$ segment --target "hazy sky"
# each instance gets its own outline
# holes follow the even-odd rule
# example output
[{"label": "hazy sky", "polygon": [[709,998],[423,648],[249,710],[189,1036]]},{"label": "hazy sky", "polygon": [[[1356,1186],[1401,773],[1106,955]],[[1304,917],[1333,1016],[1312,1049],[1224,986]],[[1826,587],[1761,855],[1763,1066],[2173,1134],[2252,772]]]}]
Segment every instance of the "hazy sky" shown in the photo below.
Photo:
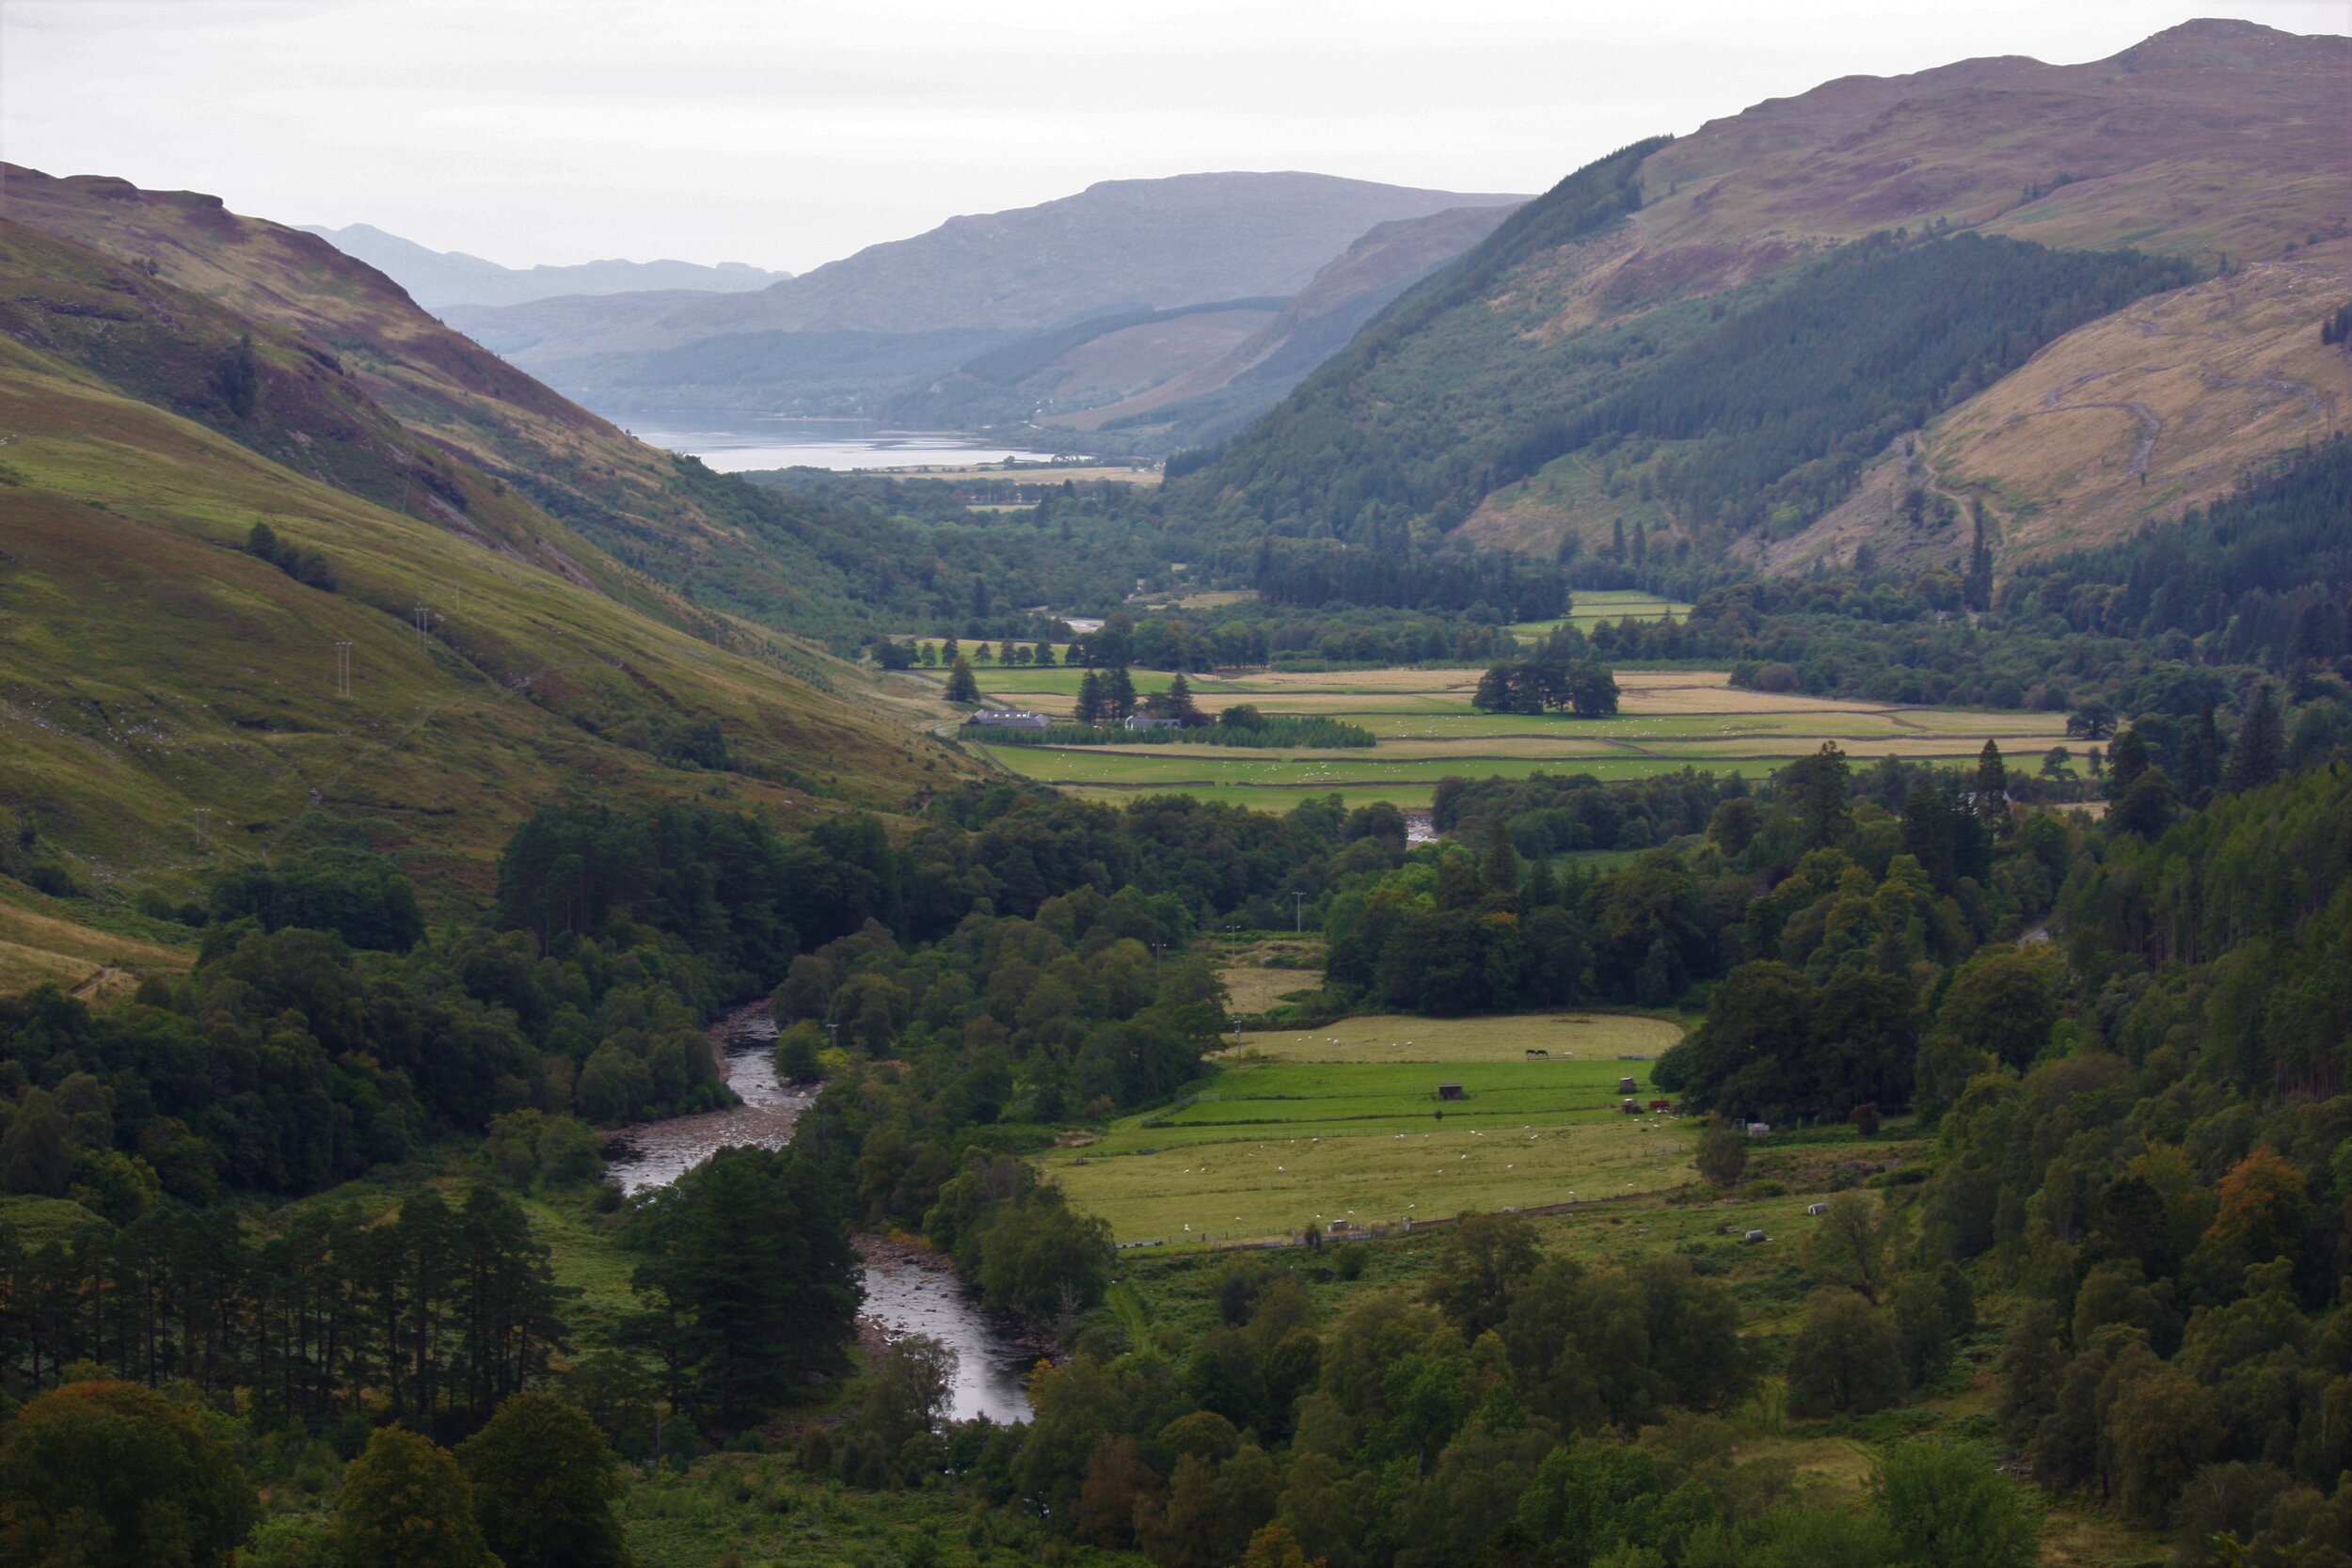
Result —
[{"label": "hazy sky", "polygon": [[1851,73],[1893,74],[1983,54],[2023,54],[2062,63],[2100,57],[2196,14],[2232,14],[2296,32],[2352,32],[2352,0],[2239,0],[2227,10],[2158,0],[0,0],[0,156],[53,172],[118,174],[145,186],[214,191],[237,210],[290,222],[369,222],[423,243],[518,265],[608,257],[734,260],[797,270],[963,214],[1031,204],[1102,180],[1226,169],[1305,169],[1447,189],[1534,192],[1608,149]]}]

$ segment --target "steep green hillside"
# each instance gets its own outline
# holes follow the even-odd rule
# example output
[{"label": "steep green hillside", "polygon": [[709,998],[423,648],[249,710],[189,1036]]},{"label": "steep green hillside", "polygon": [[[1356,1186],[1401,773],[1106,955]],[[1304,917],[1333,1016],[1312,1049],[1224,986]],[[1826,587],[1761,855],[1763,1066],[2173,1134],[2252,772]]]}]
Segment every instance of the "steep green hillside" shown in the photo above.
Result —
[{"label": "steep green hillside", "polygon": [[[1583,553],[1585,580],[1681,569],[1699,576],[1834,514],[1871,461],[1911,451],[1920,431],[1969,398],[1988,399],[2042,347],[2150,293],[2300,252],[2352,293],[2336,237],[2352,231],[2341,156],[2352,118],[2341,88],[2352,45],[2236,23],[2202,22],[2169,30],[2110,60],[2063,68],[2018,58],[1968,61],[1899,79],[1850,78],[1597,161],[1516,214],[1477,249],[1415,288],[1264,420],[1209,454],[1177,462],[1171,513],[1213,536],[1327,535],[1424,562],[1440,545],[1506,546],[1548,559]],[[2111,533],[2152,515],[2112,495],[2106,443],[2096,464],[2053,463],[2044,441],[2002,445],[1979,431],[1840,534],[1841,562],[1976,498],[1988,503],[1996,543],[2030,510],[2037,534],[2085,544],[2074,522]],[[2194,467],[2218,488],[2245,463],[2325,434],[2342,415],[2332,380],[2296,381],[2259,420],[2245,417],[2252,371],[2229,347],[2256,327],[2217,313],[2199,352],[2215,372],[2168,394],[2168,427],[2195,441]],[[2052,399],[2126,363],[2140,332],[2089,340],[2104,346]],[[1936,563],[1966,546],[1937,532]]]},{"label": "steep green hillside", "polygon": [[[44,237],[94,252],[112,272],[103,288],[67,269],[98,303],[75,295],[52,311],[28,301],[16,316],[46,319],[35,345],[101,355],[95,365],[136,397],[157,390],[139,369],[163,343],[151,325],[123,353],[103,345],[124,301],[168,299],[198,341],[187,350],[217,358],[220,332],[206,312],[184,310],[189,295],[279,335],[262,370],[303,384],[299,401],[348,410],[350,394],[362,394],[412,436],[413,464],[379,450],[387,445],[379,416],[369,438],[337,436],[369,476],[361,493],[419,518],[458,528],[448,511],[460,500],[425,482],[424,464],[462,490],[454,467],[469,466],[486,477],[459,511],[501,513],[487,499],[526,502],[507,544],[586,558],[562,543],[564,526],[620,562],[678,590],[682,598],[630,589],[634,601],[706,640],[731,641],[730,615],[844,642],[962,607],[986,559],[868,512],[840,513],[782,490],[758,487],[636,440],[424,314],[392,281],[312,234],[229,213],[214,197],[142,190],[118,179],[62,179],[0,164],[9,220]],[[201,420],[218,415],[216,395],[189,389],[167,394],[170,406]],[[215,366],[178,357],[153,373],[199,388]],[[1017,603],[1039,602],[1026,581],[999,581],[992,590]],[[1133,585],[1131,571],[1105,578],[1119,593]],[[599,585],[617,592],[620,579],[607,562]],[[308,447],[294,466],[321,472]],[[281,441],[269,454],[295,459]]]},{"label": "steep green hillside", "polygon": [[[393,851],[443,903],[487,886],[489,859],[518,818],[550,797],[711,797],[796,816],[835,799],[888,807],[908,801],[960,766],[864,696],[848,667],[688,606],[635,578],[501,483],[408,436],[365,391],[309,346],[79,247],[0,225],[0,802],[82,894],[185,890],[204,868],[338,837]],[[338,695],[337,644],[348,647],[349,695]],[[717,641],[699,640],[671,622],[709,627]]]}]

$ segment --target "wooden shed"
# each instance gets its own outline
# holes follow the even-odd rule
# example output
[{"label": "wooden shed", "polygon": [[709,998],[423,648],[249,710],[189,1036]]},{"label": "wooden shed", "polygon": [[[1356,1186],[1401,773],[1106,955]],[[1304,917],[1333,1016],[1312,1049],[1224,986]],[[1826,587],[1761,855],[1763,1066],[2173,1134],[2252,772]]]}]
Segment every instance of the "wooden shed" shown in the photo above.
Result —
[{"label": "wooden shed", "polygon": [[1463,1084],[1457,1083],[1443,1083],[1438,1085],[1438,1094],[1440,1101],[1459,1101],[1467,1098]]}]

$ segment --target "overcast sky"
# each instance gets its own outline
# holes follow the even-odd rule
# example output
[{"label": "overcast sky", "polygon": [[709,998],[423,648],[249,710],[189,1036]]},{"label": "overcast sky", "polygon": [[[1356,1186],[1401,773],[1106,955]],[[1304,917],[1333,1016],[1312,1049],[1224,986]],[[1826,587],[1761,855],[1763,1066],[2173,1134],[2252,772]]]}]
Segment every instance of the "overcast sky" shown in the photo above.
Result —
[{"label": "overcast sky", "polygon": [[56,173],[99,173],[222,195],[235,210],[290,222],[371,223],[422,243],[517,265],[605,258],[731,260],[798,270],[964,214],[1032,204],[1103,180],[1229,169],[1303,169],[1446,189],[1535,192],[1601,151],[1851,73],[1895,74],[1977,55],[2022,54],[2058,63],[2098,58],[2196,14],[2232,14],[2296,32],[2352,32],[2352,0],[2240,0],[2227,9],[2158,0],[0,0],[0,156]]}]

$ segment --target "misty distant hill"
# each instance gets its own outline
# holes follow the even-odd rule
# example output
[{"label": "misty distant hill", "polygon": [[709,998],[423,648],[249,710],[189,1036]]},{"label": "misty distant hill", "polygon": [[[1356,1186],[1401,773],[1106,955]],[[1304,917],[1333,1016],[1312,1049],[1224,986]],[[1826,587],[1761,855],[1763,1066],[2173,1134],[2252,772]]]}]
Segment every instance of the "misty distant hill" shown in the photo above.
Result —
[{"label": "misty distant hill", "polygon": [[514,269],[460,251],[437,251],[364,223],[340,228],[298,226],[327,240],[345,254],[373,265],[401,285],[418,305],[436,312],[453,306],[509,306],[564,295],[603,295],[645,291],[747,292],[765,289],[793,275],[734,262],[707,265],[673,260],[640,262],[619,260]]},{"label": "misty distant hill", "polygon": [[913,238],[882,244],[755,293],[553,299],[502,309],[464,309],[449,319],[481,342],[598,408],[757,407],[770,411],[861,412],[953,370],[977,353],[1090,319],[1130,311],[1164,311],[1221,301],[1289,299],[1374,227],[1458,208],[1517,205],[1524,198],[1416,189],[1307,173],[1212,173],[1099,183],[1068,198],[1002,213],[957,217]]},{"label": "misty distant hill", "polygon": [[1025,422],[1048,428],[1115,433],[1112,445],[1153,451],[1218,439],[1265,411],[1407,287],[1481,242],[1516,209],[1508,203],[1463,206],[1376,225],[1318,271],[1305,288],[1285,299],[1240,300],[1100,318],[997,349],[886,406],[883,417],[910,423],[974,427]]}]

